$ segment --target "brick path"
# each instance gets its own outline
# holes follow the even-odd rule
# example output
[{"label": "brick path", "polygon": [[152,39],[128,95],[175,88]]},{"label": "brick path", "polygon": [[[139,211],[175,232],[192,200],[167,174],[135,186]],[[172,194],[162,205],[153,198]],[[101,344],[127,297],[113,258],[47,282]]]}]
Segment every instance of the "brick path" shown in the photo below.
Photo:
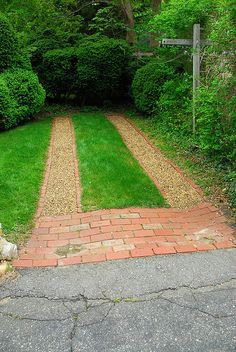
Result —
[{"label": "brick path", "polygon": [[50,176],[51,161],[53,152],[54,135],[53,133],[51,142],[44,184],[42,188],[36,224],[30,240],[25,248],[21,249],[19,259],[12,262],[14,266],[20,268],[29,267],[60,266],[84,263],[100,262],[110,260],[141,257],[146,256],[204,251],[234,247],[234,231],[227,223],[225,218],[220,211],[209,203],[202,203],[193,208],[182,210],[173,208],[169,209],[150,209],[136,208],[101,210],[84,213],[80,211],[79,178],[75,149],[73,147],[75,181],[77,188],[77,212],[65,215],[53,216],[42,216],[43,212],[48,180]]}]

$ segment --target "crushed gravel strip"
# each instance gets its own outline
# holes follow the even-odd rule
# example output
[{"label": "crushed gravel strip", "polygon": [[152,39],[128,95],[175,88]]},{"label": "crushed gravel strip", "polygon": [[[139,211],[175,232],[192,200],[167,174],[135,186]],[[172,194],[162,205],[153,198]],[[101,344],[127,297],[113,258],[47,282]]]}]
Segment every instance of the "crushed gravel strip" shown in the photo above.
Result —
[{"label": "crushed gravel strip", "polygon": [[74,146],[73,131],[73,127],[71,123],[71,119],[68,117],[57,117],[54,119],[53,130],[53,140],[51,154],[51,162],[48,181],[46,189],[42,214],[44,216],[52,216],[63,215],[77,212],[77,194],[75,172],[74,154],[73,150]]},{"label": "crushed gravel strip", "polygon": [[119,115],[109,114],[107,117],[119,131],[124,141],[146,172],[154,181],[154,182],[160,186],[160,190],[170,205],[170,206],[181,209],[187,209],[196,205],[203,201],[202,197],[196,189],[188,182],[186,178],[177,171],[166,159],[162,154],[162,153],[152,147],[145,139],[124,117]]}]

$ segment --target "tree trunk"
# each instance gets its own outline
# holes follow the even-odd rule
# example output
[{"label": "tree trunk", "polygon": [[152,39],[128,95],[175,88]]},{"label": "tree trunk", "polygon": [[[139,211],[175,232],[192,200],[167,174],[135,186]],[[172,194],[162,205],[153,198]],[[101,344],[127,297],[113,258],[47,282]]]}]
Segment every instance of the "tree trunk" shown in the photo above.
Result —
[{"label": "tree trunk", "polygon": [[135,23],[132,5],[131,2],[131,0],[122,0],[120,1],[125,17],[126,23],[128,27],[127,34],[126,38],[128,42],[132,45],[134,45],[136,42],[136,36],[134,28]]},{"label": "tree trunk", "polygon": [[[161,8],[161,6],[162,0],[152,0],[151,6],[153,14],[156,15],[160,12]],[[157,35],[155,33],[151,33],[150,36],[150,46],[153,48],[157,47],[159,44],[157,39]]]}]

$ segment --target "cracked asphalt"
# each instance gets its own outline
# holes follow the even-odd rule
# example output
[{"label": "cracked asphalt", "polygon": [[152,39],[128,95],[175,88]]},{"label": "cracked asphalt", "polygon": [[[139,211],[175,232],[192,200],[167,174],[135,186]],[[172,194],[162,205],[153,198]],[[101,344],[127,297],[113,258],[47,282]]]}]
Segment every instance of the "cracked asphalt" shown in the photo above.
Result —
[{"label": "cracked asphalt", "polygon": [[19,270],[16,278],[3,281],[0,285],[0,352],[10,352],[114,352],[150,352],[154,351],[167,352],[227,352],[236,352],[236,249],[207,252],[153,257],[56,268],[32,269]]}]

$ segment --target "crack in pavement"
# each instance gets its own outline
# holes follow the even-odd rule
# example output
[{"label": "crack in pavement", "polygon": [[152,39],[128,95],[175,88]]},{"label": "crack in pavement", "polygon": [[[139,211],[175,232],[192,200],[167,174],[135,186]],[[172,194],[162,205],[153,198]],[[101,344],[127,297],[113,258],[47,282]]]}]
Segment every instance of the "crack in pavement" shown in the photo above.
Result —
[{"label": "crack in pavement", "polygon": [[[78,315],[87,312],[93,308],[108,304],[114,306],[122,302],[125,303],[137,303],[153,301],[161,299],[184,308],[197,310],[201,313],[206,314],[214,318],[223,318],[235,316],[234,314],[226,315],[215,315],[199,308],[188,305],[178,303],[165,296],[166,294],[182,293],[182,297],[187,293],[191,293],[196,303],[199,304],[199,300],[195,297],[195,293],[216,292],[235,289],[234,287],[221,287],[235,281],[236,279],[232,278],[220,284],[209,285],[196,287],[192,287],[187,285],[182,285],[176,288],[171,287],[138,295],[134,295],[129,297],[123,297],[111,298],[106,295],[105,292],[102,292],[103,297],[95,297],[97,298],[88,297],[81,293],[77,296],[71,297],[49,297],[45,295],[21,294],[21,293],[14,296],[12,289],[12,294],[0,299],[0,304],[7,304],[8,300],[19,300],[25,298],[40,299],[44,299],[49,301],[62,303],[72,316],[76,314],[76,320],[78,320]],[[9,316],[10,317],[23,320],[50,321],[60,321],[69,319],[70,318],[58,319],[39,319],[27,317],[21,317],[10,312],[9,313],[0,311],[0,314]],[[84,310],[80,311],[80,313],[76,313],[65,304],[70,303],[71,302],[75,303],[84,302],[85,306]],[[109,315],[110,309],[108,313],[105,317]],[[101,303],[95,305],[93,303]],[[209,288],[215,288],[212,290]]]}]

